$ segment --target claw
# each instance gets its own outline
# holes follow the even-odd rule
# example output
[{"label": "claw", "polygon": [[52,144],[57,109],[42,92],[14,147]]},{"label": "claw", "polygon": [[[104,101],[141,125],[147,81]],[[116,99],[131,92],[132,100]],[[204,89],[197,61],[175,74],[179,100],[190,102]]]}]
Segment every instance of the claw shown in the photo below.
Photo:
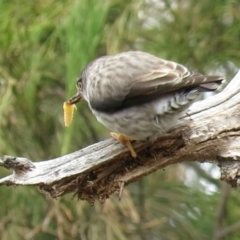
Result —
[{"label": "claw", "polygon": [[132,145],[130,141],[132,140],[132,139],[124,135],[114,132],[110,132],[110,135],[119,142],[125,145],[126,145],[126,146],[129,150],[131,154],[132,157],[135,158],[137,157],[137,154]]}]

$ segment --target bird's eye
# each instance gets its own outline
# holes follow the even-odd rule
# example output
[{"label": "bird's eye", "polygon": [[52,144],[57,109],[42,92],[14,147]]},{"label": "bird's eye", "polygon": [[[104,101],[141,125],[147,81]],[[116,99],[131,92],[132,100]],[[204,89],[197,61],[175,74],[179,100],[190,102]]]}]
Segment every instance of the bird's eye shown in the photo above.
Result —
[{"label": "bird's eye", "polygon": [[78,83],[76,84],[78,89],[81,91],[82,91],[82,79],[80,79],[76,82]]}]

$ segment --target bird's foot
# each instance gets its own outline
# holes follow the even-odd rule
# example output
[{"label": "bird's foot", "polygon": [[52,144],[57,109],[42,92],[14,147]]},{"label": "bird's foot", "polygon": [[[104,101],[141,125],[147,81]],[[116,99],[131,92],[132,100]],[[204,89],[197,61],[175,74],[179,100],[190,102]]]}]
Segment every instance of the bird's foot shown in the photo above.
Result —
[{"label": "bird's foot", "polygon": [[137,154],[134,149],[130,141],[133,140],[129,137],[115,132],[110,132],[110,135],[119,142],[125,145],[129,150],[133,158],[136,158],[137,156]]}]

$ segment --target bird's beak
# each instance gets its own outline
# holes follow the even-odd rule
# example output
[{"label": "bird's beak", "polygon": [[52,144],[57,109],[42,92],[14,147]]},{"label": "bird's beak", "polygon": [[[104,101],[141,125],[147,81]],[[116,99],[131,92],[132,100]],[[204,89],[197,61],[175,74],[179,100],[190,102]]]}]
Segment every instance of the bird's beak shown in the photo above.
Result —
[{"label": "bird's beak", "polygon": [[67,101],[65,102],[68,104],[72,105],[78,102],[83,98],[81,93],[79,92],[76,94]]}]

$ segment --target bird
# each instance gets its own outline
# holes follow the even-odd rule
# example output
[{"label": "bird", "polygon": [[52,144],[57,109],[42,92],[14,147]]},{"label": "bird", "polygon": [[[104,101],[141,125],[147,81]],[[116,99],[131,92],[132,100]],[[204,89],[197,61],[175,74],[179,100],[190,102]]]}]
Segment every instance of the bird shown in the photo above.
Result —
[{"label": "bird", "polygon": [[[64,107],[72,112],[76,103],[83,99],[87,101],[92,112],[100,123],[104,125],[112,131],[111,136],[127,146],[131,153],[132,157],[136,158],[137,154],[131,144],[131,140],[155,140],[166,133],[177,124],[179,118],[185,111],[202,93],[217,90],[222,84],[224,77],[220,76],[207,76],[203,74],[193,72],[183,65],[175,62],[163,59],[149,53],[140,51],[129,51],[111,55],[102,56],[91,62],[87,66],[81,73],[76,83],[77,92],[74,96],[64,103]],[[69,125],[72,117],[71,113],[70,120],[64,125]]]}]

